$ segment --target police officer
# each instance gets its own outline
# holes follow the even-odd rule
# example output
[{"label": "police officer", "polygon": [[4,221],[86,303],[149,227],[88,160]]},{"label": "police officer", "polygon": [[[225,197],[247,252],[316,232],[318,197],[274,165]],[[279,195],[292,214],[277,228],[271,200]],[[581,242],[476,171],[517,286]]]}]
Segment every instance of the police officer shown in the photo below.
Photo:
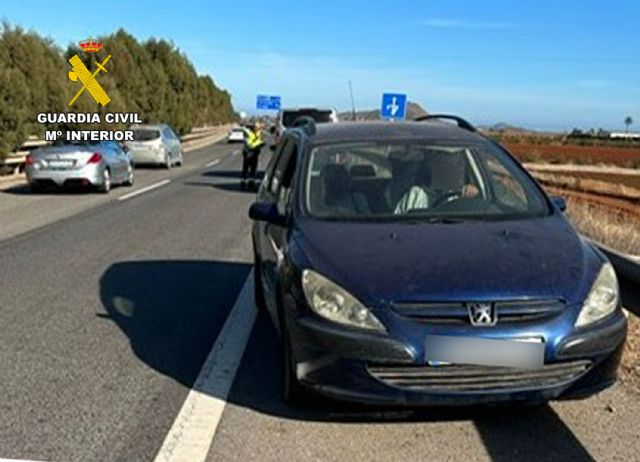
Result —
[{"label": "police officer", "polygon": [[247,185],[247,179],[249,179],[249,187],[254,189],[254,179],[256,175],[259,155],[261,150],[265,143],[262,138],[262,132],[263,128],[261,123],[256,121],[251,128],[245,128],[245,142],[243,152],[242,179],[241,185],[242,189],[246,189]]}]

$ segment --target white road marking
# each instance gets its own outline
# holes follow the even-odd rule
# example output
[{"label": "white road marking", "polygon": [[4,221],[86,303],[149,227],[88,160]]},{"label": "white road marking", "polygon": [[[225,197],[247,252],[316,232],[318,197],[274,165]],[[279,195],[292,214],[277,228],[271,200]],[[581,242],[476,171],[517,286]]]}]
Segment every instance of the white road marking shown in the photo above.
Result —
[{"label": "white road marking", "polygon": [[0,458],[0,462],[44,462],[42,461],[31,460],[23,459],[8,459]]},{"label": "white road marking", "polygon": [[118,200],[121,201],[129,199],[152,190],[163,186],[170,183],[172,181],[169,179],[165,179],[155,183],[148,186],[132,192],[119,197],[118,196]]},{"label": "white road marking", "polygon": [[205,164],[205,167],[211,167],[217,165],[220,161],[220,159],[217,159]]},{"label": "white road marking", "polygon": [[238,149],[236,149],[232,151],[232,156],[235,156],[240,153],[240,150]]},{"label": "white road marking", "polygon": [[160,450],[156,456],[155,462],[201,462],[205,461],[226,404],[226,400],[240,363],[256,317],[256,311],[253,299],[253,271],[247,279],[221,331],[181,409],[166,437]]}]

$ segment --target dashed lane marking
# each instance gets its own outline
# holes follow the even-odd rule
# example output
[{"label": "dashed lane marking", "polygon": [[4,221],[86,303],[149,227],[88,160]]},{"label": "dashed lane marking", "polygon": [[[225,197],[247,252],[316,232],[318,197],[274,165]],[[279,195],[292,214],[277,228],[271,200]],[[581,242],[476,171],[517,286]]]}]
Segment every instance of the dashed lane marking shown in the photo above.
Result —
[{"label": "dashed lane marking", "polygon": [[154,462],[201,462],[205,461],[226,404],[227,398],[248,341],[256,316],[256,311],[253,299],[253,272],[247,279],[226,321],[193,386],[183,404],[156,457]]},{"label": "dashed lane marking", "polygon": [[123,201],[135,197],[139,195],[158,188],[170,183],[172,181],[169,179],[165,179],[155,183],[148,186],[132,192],[119,197],[118,198],[119,201]]},{"label": "dashed lane marking", "polygon": [[211,167],[217,165],[220,161],[220,159],[217,159],[205,164],[205,167]]}]

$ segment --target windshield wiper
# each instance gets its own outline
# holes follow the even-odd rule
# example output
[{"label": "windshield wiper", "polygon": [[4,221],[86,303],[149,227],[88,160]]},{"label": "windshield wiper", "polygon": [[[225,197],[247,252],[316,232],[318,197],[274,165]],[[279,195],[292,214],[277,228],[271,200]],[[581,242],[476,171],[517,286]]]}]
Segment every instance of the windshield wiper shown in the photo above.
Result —
[{"label": "windshield wiper", "polygon": [[442,217],[430,217],[425,220],[425,221],[431,224],[453,224],[462,223],[470,221],[469,219],[456,218]]}]

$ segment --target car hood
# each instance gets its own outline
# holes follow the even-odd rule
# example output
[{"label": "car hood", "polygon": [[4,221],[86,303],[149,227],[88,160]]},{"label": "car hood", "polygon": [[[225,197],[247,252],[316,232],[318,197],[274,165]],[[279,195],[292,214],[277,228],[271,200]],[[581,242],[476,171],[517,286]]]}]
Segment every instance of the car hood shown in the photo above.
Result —
[{"label": "car hood", "polygon": [[323,274],[351,292],[370,306],[390,301],[416,302],[427,301],[464,301],[501,300],[519,298],[555,298],[574,303],[584,298],[596,270],[591,262],[598,258],[561,215],[552,215],[547,217],[505,222],[480,222],[451,224],[363,223],[344,223],[308,221],[299,225],[292,237],[307,260],[309,267]]}]

